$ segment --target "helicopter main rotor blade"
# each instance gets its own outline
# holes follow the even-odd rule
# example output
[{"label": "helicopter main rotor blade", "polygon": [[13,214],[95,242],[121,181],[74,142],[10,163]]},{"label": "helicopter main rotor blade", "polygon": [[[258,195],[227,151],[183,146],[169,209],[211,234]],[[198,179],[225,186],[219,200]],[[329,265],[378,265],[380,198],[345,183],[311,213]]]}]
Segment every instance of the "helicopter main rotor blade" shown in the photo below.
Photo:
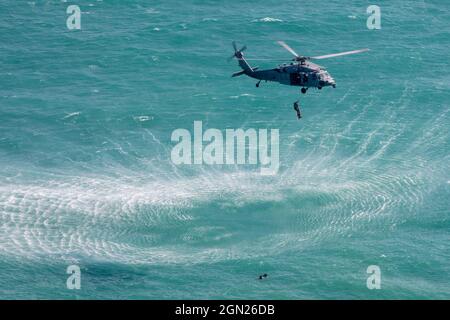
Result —
[{"label": "helicopter main rotor blade", "polygon": [[318,60],[324,59],[341,56],[355,54],[369,51],[371,49],[367,49],[367,48],[365,49],[357,50],[344,52],[332,54],[325,55],[312,57],[309,59],[313,59]]},{"label": "helicopter main rotor blade", "polygon": [[292,54],[296,57],[299,57],[299,55],[288,45],[283,41],[277,41],[277,43],[283,47]]},{"label": "helicopter main rotor blade", "polygon": [[257,58],[253,59],[245,59],[248,61],[281,61],[286,62],[286,59],[276,59],[266,58],[268,59],[262,58]]}]

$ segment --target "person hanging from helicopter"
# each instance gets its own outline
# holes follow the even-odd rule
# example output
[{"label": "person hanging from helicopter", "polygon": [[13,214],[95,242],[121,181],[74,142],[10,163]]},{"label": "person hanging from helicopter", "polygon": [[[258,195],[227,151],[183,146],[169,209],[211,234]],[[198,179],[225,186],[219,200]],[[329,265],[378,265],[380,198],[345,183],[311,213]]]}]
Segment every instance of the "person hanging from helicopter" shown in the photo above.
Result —
[{"label": "person hanging from helicopter", "polygon": [[294,101],[294,109],[296,112],[298,120],[299,119],[301,119],[302,118],[301,113],[299,106],[299,101],[298,99],[295,103]]}]

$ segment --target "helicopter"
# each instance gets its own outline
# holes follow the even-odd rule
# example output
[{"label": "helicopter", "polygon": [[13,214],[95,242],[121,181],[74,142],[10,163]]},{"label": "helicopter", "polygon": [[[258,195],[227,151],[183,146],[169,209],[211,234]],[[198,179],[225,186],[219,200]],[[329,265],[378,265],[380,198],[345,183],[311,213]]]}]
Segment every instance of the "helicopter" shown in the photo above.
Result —
[{"label": "helicopter", "polygon": [[[239,51],[235,42],[233,40],[232,44],[235,52],[228,60],[230,61],[234,58],[236,58],[242,70],[233,74],[232,77],[244,75],[257,79],[256,87],[260,86],[261,81],[279,82],[280,84],[292,86],[297,86],[301,87],[301,92],[306,95],[308,88],[316,88],[320,90],[324,87],[329,86],[336,88],[336,82],[332,76],[327,72],[325,68],[314,63],[310,60],[319,60],[341,56],[360,53],[369,51],[369,49],[363,49],[337,53],[311,57],[298,55],[292,48],[283,41],[276,42],[291,53],[294,57],[289,64],[285,63],[273,69],[259,70],[259,67],[251,67],[245,58],[243,53],[248,47],[244,45]],[[250,59],[253,60],[271,60],[269,59]]]}]

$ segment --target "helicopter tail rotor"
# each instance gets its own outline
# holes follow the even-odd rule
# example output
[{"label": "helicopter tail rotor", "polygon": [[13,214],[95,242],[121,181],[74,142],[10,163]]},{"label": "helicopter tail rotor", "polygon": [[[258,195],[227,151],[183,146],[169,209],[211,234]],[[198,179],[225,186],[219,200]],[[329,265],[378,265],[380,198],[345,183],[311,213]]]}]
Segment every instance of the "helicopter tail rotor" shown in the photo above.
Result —
[{"label": "helicopter tail rotor", "polygon": [[237,46],[237,45],[235,41],[233,41],[232,44],[234,51],[235,51],[233,55],[226,60],[229,62],[235,57],[239,59],[240,58],[243,56],[242,53],[244,51],[247,49],[247,46],[245,45],[240,49],[238,51]]}]

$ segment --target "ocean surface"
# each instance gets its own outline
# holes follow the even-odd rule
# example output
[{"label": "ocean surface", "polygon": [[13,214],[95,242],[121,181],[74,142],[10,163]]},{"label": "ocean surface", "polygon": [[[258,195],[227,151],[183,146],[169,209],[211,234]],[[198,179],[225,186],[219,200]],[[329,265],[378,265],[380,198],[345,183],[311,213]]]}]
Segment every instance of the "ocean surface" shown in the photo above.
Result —
[{"label": "ocean surface", "polygon": [[[450,74],[450,1],[274,1],[116,1],[0,1],[0,299],[339,299],[450,299]],[[280,169],[276,176],[262,176],[257,165],[173,165],[171,133],[181,127],[192,132],[194,121],[202,121],[204,128],[280,129]],[[303,96],[298,88],[267,82],[256,88],[254,80],[246,77],[231,78],[231,74],[240,70],[236,61],[225,61],[233,52],[231,41],[247,45],[246,58],[287,60],[293,57],[275,42],[282,39],[301,54],[311,56],[370,47],[371,52],[320,61],[337,81],[337,88],[311,89]],[[381,30],[368,30],[366,8],[372,3],[381,7]],[[81,8],[81,30],[68,30],[66,8],[73,3]],[[66,268],[72,264],[81,268],[81,290],[68,290]],[[381,271],[381,290],[369,290],[366,285],[369,265],[378,265]],[[300,98],[303,118],[298,122],[291,103]],[[274,68],[278,61],[254,61],[261,68]],[[263,273],[269,274],[265,280],[256,280]]]}]

